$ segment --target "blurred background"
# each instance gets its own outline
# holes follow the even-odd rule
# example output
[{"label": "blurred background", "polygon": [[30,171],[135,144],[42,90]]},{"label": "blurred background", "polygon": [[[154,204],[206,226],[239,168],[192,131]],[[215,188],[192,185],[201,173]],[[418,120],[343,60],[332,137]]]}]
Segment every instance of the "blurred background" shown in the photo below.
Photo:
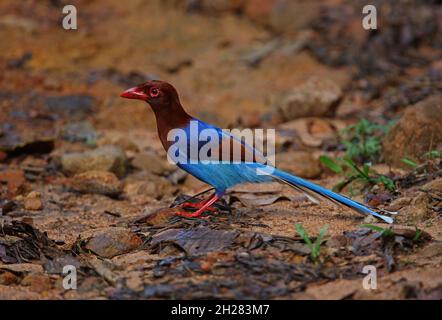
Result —
[{"label": "blurred background", "polygon": [[[1,0],[0,9],[0,208],[4,219],[26,218],[68,247],[85,230],[121,223],[121,219],[137,217],[145,208],[168,206],[180,192],[195,193],[205,186],[168,164],[156,134],[155,118],[147,104],[119,98],[123,90],[151,79],[159,79],[172,83],[178,90],[183,106],[194,116],[224,128],[277,128],[277,165],[304,178],[317,179],[327,187],[335,187],[361,201],[383,206],[409,193],[407,188],[421,185],[441,176],[440,160],[442,147],[442,7],[439,1],[400,0],[396,1],[326,0],[318,1],[260,0],[107,0]],[[440,199],[421,198],[400,203],[414,209],[398,218],[401,223],[418,224],[440,216]],[[341,164],[329,161],[347,154],[355,167],[370,163],[372,177],[350,187],[347,178],[339,175]],[[331,219],[333,235],[356,225],[353,214],[337,213]],[[299,209],[307,227],[317,232],[322,225],[324,211],[332,216],[331,210],[314,209],[319,213],[312,218],[310,209]],[[377,7],[377,30],[362,29],[362,9],[367,3]],[[62,8],[68,4],[75,5],[78,14],[77,30],[64,30]],[[274,232],[291,236],[294,232],[293,214],[270,223]],[[430,225],[431,234],[441,238],[440,224]],[[107,211],[118,214],[103,215]]]},{"label": "blurred background", "polygon": [[[132,103],[119,98],[119,93],[126,88],[153,78],[171,82],[178,89],[184,106],[194,115],[223,127],[240,126],[275,126],[297,118],[333,116],[340,118],[374,117],[378,120],[394,118],[408,106],[440,91],[442,10],[437,1],[374,1],[378,14],[378,30],[366,31],[362,27],[364,1],[213,0],[119,1],[5,1],[0,6],[1,93],[2,150],[7,152],[50,134],[62,122],[87,119],[97,131],[114,130],[126,131],[138,128],[154,130],[152,112],[141,103]],[[76,6],[78,14],[78,30],[63,30],[61,23],[63,6],[69,3]],[[286,94],[295,88],[305,96],[298,99],[302,110],[292,106]]]}]

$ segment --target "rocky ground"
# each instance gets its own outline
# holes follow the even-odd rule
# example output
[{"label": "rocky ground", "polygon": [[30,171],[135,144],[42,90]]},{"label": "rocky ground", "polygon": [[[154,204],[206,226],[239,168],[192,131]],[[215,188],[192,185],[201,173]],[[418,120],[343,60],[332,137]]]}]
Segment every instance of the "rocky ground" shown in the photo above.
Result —
[{"label": "rocky ground", "polygon": [[[236,1],[74,1],[78,11],[78,31],[61,29],[63,1],[0,1],[0,154],[0,299],[258,298],[263,299],[442,299],[442,99],[441,5],[399,0],[395,6],[385,1],[377,1],[380,29],[373,34],[360,28],[362,1],[284,1],[278,0]],[[225,128],[276,128],[276,166],[330,188],[344,179],[318,157],[340,158],[352,147],[341,138],[343,129],[364,118],[387,129],[375,138],[380,140],[379,152],[353,158],[359,166],[369,159],[376,177],[385,177],[394,184],[390,189],[384,180],[346,181],[341,192],[372,206],[400,212],[393,227],[325,201],[316,206],[295,192],[277,184],[238,186],[219,205],[217,214],[205,214],[203,219],[186,219],[175,216],[179,202],[208,187],[168,163],[157,136],[154,117],[145,103],[118,98],[124,89],[153,78],[169,81],[178,88],[183,105],[192,115]],[[325,223],[329,226],[316,259],[294,226],[299,222],[314,240]],[[75,265],[78,277],[78,290],[64,290],[62,270],[64,265]],[[362,285],[365,265],[377,266],[377,290],[365,290]]]}]

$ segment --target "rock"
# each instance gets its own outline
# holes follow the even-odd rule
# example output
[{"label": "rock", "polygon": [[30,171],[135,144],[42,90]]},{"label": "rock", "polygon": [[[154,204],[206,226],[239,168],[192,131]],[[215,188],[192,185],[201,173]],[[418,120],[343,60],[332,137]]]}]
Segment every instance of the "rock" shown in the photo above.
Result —
[{"label": "rock", "polygon": [[[101,257],[110,258],[132,251],[139,247],[144,242],[128,228],[113,227],[111,228],[107,228],[94,230],[81,235],[81,238],[87,237],[86,243],[84,247],[86,250],[90,250]],[[88,236],[91,232],[92,234]]]},{"label": "rock", "polygon": [[86,95],[67,95],[63,96],[58,96],[46,97],[45,102],[49,111],[64,117],[69,117],[70,120],[80,120],[84,118],[93,111],[93,106],[95,105],[95,101],[94,97]]},{"label": "rock", "polygon": [[276,166],[280,169],[294,174],[301,177],[306,178],[317,178],[321,173],[321,168],[318,160],[314,158],[310,152],[304,151],[291,151],[289,152],[278,153],[276,156]]},{"label": "rock", "polygon": [[117,196],[121,191],[121,184],[118,178],[113,173],[106,171],[102,171],[94,170],[81,173],[77,174],[71,178],[71,186],[76,190],[83,193],[100,194],[108,196]]},{"label": "rock", "polygon": [[11,272],[7,271],[0,273],[0,285],[5,285],[7,286],[15,284],[19,282],[19,278]]},{"label": "rock", "polygon": [[442,192],[442,178],[437,178],[439,179],[436,179],[427,183],[421,187],[422,190],[429,191],[438,192]]},{"label": "rock", "polygon": [[386,209],[388,211],[398,211],[402,208],[409,205],[412,202],[413,198],[409,197],[404,197],[393,200],[391,203]]},{"label": "rock", "polygon": [[50,279],[47,275],[41,274],[29,273],[31,274],[26,275],[21,282],[21,284],[25,286],[29,286],[31,291],[37,292],[41,292],[50,290],[52,288],[52,284]]},{"label": "rock", "polygon": [[321,3],[319,2],[305,0],[303,1],[279,0],[256,0],[252,1],[247,1],[244,9],[245,15],[252,20],[272,29],[277,32],[294,32],[306,27],[314,20],[319,17]]},{"label": "rock", "polygon": [[165,175],[171,172],[175,169],[175,166],[167,162],[167,160],[159,157],[156,153],[152,152],[144,152],[136,155],[132,161],[132,165],[136,168],[145,171],[153,173],[159,175]]},{"label": "rock", "polygon": [[89,266],[93,268],[97,273],[99,275],[110,284],[115,285],[116,282],[118,278],[118,276],[113,272],[114,266],[112,262],[108,260],[103,260],[98,258],[94,256],[89,257],[89,258],[87,262]]},{"label": "rock", "polygon": [[90,151],[69,153],[62,155],[61,162],[62,170],[68,174],[75,174],[93,170],[106,171],[112,172],[120,177],[124,175],[126,168],[126,157],[124,152],[120,147],[108,145]]},{"label": "rock", "polygon": [[138,251],[126,254],[125,254],[112,258],[112,261],[117,268],[124,268],[128,271],[129,267],[134,266],[141,264],[147,265],[148,264],[162,259],[156,254],[152,254],[148,252],[143,250],[144,251]]},{"label": "rock", "polygon": [[298,31],[303,28],[308,27],[309,23],[313,21],[319,17],[321,4],[320,2],[305,0],[301,1],[279,0],[273,8],[270,17],[270,27],[278,32],[293,32]]},{"label": "rock", "polygon": [[96,133],[94,128],[91,123],[86,121],[79,122],[69,123],[64,126],[60,134],[62,139],[72,142],[84,142],[90,145],[95,145],[96,141]]},{"label": "rock", "polygon": [[[18,120],[12,118],[6,121],[10,121],[8,124],[7,129],[3,130],[0,127],[0,151],[6,155],[16,156],[22,154],[42,154],[51,152],[54,147],[54,141],[56,138],[55,130],[53,127],[53,123],[47,120],[28,116],[29,115],[20,115],[23,117]],[[15,124],[11,125],[12,121]]]},{"label": "rock", "polygon": [[25,197],[24,202],[24,206],[26,210],[37,211],[37,210],[41,210],[43,207],[43,205],[41,197],[41,193],[36,191],[32,191]]},{"label": "rock", "polygon": [[300,118],[281,124],[278,131],[283,131],[287,134],[299,138],[303,145],[310,147],[320,147],[324,142],[329,141],[335,138],[338,131],[346,127],[344,123],[338,120],[331,120],[320,118]]},{"label": "rock", "polygon": [[135,177],[138,179],[131,179],[125,182],[124,188],[124,192],[127,196],[129,198],[133,200],[140,197],[144,198],[146,197],[151,197],[157,199],[161,199],[164,195],[169,194],[176,190],[176,187],[172,186],[171,182],[164,178],[152,175],[142,175],[144,176]]},{"label": "rock", "polygon": [[42,266],[38,264],[26,263],[13,263],[15,264],[10,264],[0,265],[0,269],[4,269],[15,273],[39,273],[43,272],[43,270]]},{"label": "rock", "polygon": [[342,90],[338,85],[330,80],[313,78],[288,92],[282,94],[274,99],[274,108],[278,110],[286,121],[303,117],[318,116],[324,116],[335,107],[340,100],[342,95]]},{"label": "rock", "polygon": [[11,170],[7,170],[0,172],[0,187],[1,189],[1,184],[6,184],[6,193],[8,198],[11,198],[18,194],[19,192],[23,190],[23,188],[25,181],[24,171],[17,169],[9,169]]},{"label": "rock", "polygon": [[124,151],[129,152],[139,152],[139,148],[136,143],[129,138],[128,135],[122,132],[111,130],[108,130],[100,132],[100,136],[97,141],[97,145],[101,146],[108,145],[115,145],[121,147]]},{"label": "rock", "polygon": [[157,225],[163,225],[167,223],[170,219],[177,216],[177,213],[183,210],[181,207],[175,207],[171,208],[161,208],[143,217],[136,220],[136,223],[147,223],[147,224],[156,226]]},{"label": "rock", "polygon": [[414,225],[421,222],[425,221],[433,216],[432,210],[429,208],[430,198],[428,194],[421,192],[420,191],[419,195],[412,199],[409,205],[401,209],[395,219],[397,223],[401,223],[407,225]]},{"label": "rock", "polygon": [[420,187],[420,192],[413,198],[409,197],[399,198],[391,203],[387,210],[395,210],[400,212],[395,219],[397,222],[409,225],[414,225],[435,217],[436,213],[435,209],[438,205],[438,198],[432,196],[432,194],[436,195],[442,192],[442,178],[438,178]]},{"label": "rock", "polygon": [[407,109],[399,121],[389,132],[384,139],[383,144],[383,154],[385,161],[391,165],[402,167],[407,167],[400,159],[407,157],[414,161],[418,162],[423,155],[430,150],[442,150],[442,96],[432,96]]}]

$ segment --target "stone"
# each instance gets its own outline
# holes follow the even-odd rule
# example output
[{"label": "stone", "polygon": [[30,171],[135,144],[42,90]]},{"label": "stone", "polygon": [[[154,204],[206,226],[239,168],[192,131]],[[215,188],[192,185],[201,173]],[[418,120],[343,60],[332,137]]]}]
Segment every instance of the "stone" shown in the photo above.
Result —
[{"label": "stone", "polygon": [[79,122],[75,122],[66,124],[63,128],[60,134],[62,139],[72,142],[84,142],[91,145],[95,145],[97,136],[96,132],[94,128],[90,122],[84,121]]},{"label": "stone", "polygon": [[175,169],[175,166],[167,162],[167,160],[160,157],[154,152],[144,152],[136,155],[132,161],[132,166],[138,169],[149,172],[159,175],[165,175],[171,172]]},{"label": "stone", "polygon": [[67,95],[63,96],[51,96],[46,98],[45,102],[48,108],[48,110],[61,116],[67,117],[71,120],[81,120],[87,115],[91,113],[95,104],[95,98],[91,96],[85,95]]},{"label": "stone", "polygon": [[143,242],[140,238],[129,229],[120,227],[112,227],[110,228],[106,228],[94,230],[90,232],[87,232],[81,235],[81,238],[87,237],[87,239],[84,248],[91,251],[100,256],[106,258],[111,258],[137,249]]},{"label": "stone", "polygon": [[126,156],[123,150],[119,147],[111,145],[103,146],[93,150],[82,152],[67,153],[61,156],[61,162],[62,170],[67,174],[71,175],[93,170],[106,171],[112,172],[120,177],[124,175],[126,168]]},{"label": "stone", "polygon": [[139,148],[137,144],[130,138],[126,132],[122,132],[113,130],[107,130],[101,131],[99,137],[97,141],[97,145],[101,146],[108,145],[115,145],[121,147],[124,151],[129,152],[139,152]]},{"label": "stone", "polygon": [[52,288],[52,284],[50,279],[47,275],[41,274],[29,273],[31,274],[26,275],[21,282],[21,284],[25,286],[29,286],[30,290],[34,291],[35,292],[42,292],[50,290]]},{"label": "stone", "polygon": [[442,192],[442,178],[438,178],[427,183],[421,187],[422,190],[429,191],[438,192]]},{"label": "stone", "polygon": [[113,172],[93,170],[77,174],[71,178],[70,182],[73,189],[83,193],[98,194],[109,196],[116,196],[122,192],[121,184],[119,180]]},{"label": "stone", "polygon": [[165,178],[150,174],[144,174],[142,175],[128,178],[124,185],[124,193],[128,198],[133,200],[139,198],[151,197],[157,199],[161,199],[164,195],[173,193],[177,188],[173,186],[171,182]]},{"label": "stone", "polygon": [[0,172],[0,183],[2,184],[6,184],[6,193],[8,198],[11,198],[16,196],[19,192],[23,190],[23,188],[25,181],[26,181],[25,176],[23,171],[18,169],[11,169]]},{"label": "stone", "polygon": [[321,174],[321,168],[318,160],[314,158],[310,152],[304,151],[292,151],[288,152],[284,152],[276,154],[276,166],[280,169],[288,172],[303,178],[307,178],[311,179],[316,178]]},{"label": "stone", "polygon": [[342,90],[337,84],[330,80],[315,78],[311,78],[311,79],[287,92],[285,92],[274,98],[273,107],[277,109],[282,116],[284,120],[288,121],[294,119],[306,117],[323,116],[330,112],[336,107],[342,96]]},{"label": "stone", "polygon": [[43,207],[43,205],[41,197],[41,193],[36,191],[32,191],[25,197],[24,202],[24,207],[26,210],[37,211],[42,209]]},{"label": "stone", "polygon": [[279,33],[287,33],[296,32],[304,28],[309,26],[310,23],[319,17],[321,3],[319,2],[304,0],[299,1],[283,0],[256,0],[252,1],[246,1],[244,10],[245,15],[252,20],[273,30]]},{"label": "stone", "polygon": [[304,28],[308,27],[311,22],[319,18],[321,3],[316,1],[303,0],[299,1],[285,0],[279,0],[273,7],[270,17],[269,23],[271,28],[277,32],[296,32]]},{"label": "stone", "polygon": [[413,106],[407,108],[400,120],[396,123],[383,140],[383,157],[388,164],[399,167],[408,167],[400,160],[406,157],[418,163],[425,153],[431,150],[442,150],[442,96],[431,96]]},{"label": "stone", "polygon": [[429,207],[430,199],[427,193],[420,192],[415,198],[413,198],[409,205],[399,210],[399,214],[394,219],[399,223],[407,225],[414,225],[430,219],[433,215],[432,211]]},{"label": "stone", "polygon": [[19,278],[13,273],[8,271],[3,271],[5,272],[0,273],[0,285],[5,285],[7,286],[15,284],[19,282]]}]

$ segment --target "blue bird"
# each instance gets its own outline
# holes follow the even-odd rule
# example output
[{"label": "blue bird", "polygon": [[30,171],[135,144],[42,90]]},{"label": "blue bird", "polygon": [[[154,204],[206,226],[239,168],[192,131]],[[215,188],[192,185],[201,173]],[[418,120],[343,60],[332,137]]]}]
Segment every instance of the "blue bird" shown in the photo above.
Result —
[{"label": "blue bird", "polygon": [[215,193],[210,199],[198,204],[187,203],[186,206],[197,208],[196,212],[179,213],[183,217],[198,217],[206,210],[213,210],[212,205],[223,196],[227,189],[242,183],[256,183],[278,181],[288,185],[302,192],[311,200],[317,202],[317,195],[351,208],[363,214],[374,216],[388,223],[394,223],[392,218],[378,213],[360,203],[308,181],[278,169],[274,166],[258,151],[238,138],[223,130],[190,116],[182,107],[176,89],[171,85],[163,81],[153,80],[127,90],[122,93],[120,97],[142,100],[148,103],[154,112],[156,118],[159,137],[163,146],[168,154],[168,158],[176,163],[179,167],[200,180],[214,187]]}]

